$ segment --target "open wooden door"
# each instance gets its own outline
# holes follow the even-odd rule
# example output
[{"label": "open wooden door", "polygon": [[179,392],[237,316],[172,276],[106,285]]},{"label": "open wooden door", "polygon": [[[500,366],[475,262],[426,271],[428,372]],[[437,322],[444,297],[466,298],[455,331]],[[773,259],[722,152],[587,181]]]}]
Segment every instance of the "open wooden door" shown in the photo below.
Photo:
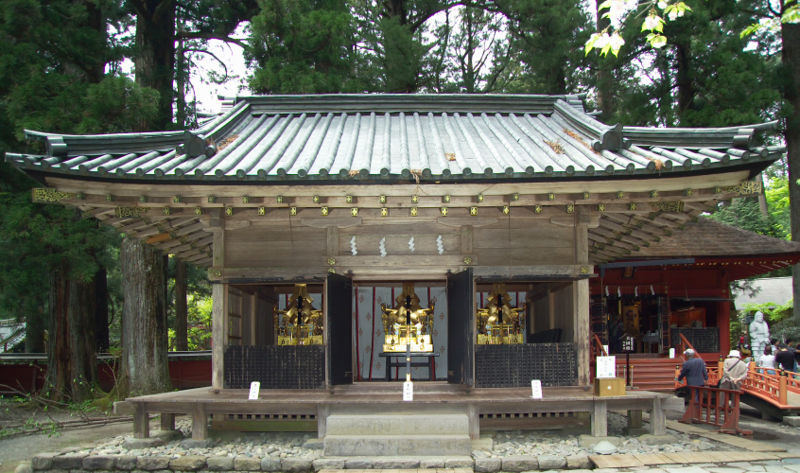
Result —
[{"label": "open wooden door", "polygon": [[455,384],[474,385],[474,326],[474,295],[473,272],[471,268],[459,273],[450,275],[447,280],[448,328],[448,382]]},{"label": "open wooden door", "polygon": [[350,278],[334,274],[329,274],[326,283],[326,295],[327,317],[326,323],[327,339],[327,360],[329,381],[330,385],[352,384],[353,380],[352,345],[352,327],[353,321],[352,298],[352,282]]}]

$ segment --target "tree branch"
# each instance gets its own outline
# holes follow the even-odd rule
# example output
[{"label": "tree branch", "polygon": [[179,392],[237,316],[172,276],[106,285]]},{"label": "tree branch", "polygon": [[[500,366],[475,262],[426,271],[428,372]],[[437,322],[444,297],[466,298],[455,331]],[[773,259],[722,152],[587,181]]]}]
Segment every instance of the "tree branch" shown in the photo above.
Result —
[{"label": "tree branch", "polygon": [[244,49],[248,49],[248,45],[244,41],[228,36],[223,36],[212,33],[205,33],[193,31],[180,31],[176,33],[177,39],[202,39],[206,40],[215,39],[228,43],[234,44]]}]

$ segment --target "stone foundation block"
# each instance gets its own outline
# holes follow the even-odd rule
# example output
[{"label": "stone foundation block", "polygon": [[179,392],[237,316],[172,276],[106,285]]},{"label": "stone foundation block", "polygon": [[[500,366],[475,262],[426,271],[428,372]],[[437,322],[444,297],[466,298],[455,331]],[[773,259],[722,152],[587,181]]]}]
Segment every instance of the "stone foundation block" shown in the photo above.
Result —
[{"label": "stone foundation block", "polygon": [[796,427],[800,426],[800,416],[783,416],[782,421],[786,424]]},{"label": "stone foundation block", "polygon": [[201,456],[188,455],[170,460],[169,464],[169,468],[176,471],[195,471],[206,467],[205,457]]},{"label": "stone foundation block", "polygon": [[115,457],[115,468],[118,470],[123,470],[128,471],[136,469],[137,465],[137,457],[130,455],[120,455]]},{"label": "stone foundation block", "polygon": [[83,467],[83,459],[87,457],[87,455],[81,454],[67,454],[53,457],[53,462],[52,467],[55,469],[71,470],[82,469]]},{"label": "stone foundation block", "polygon": [[[207,469],[213,471],[226,471],[233,470],[234,459],[230,457],[213,456],[206,459]],[[259,459],[259,471],[261,468],[261,463]]]},{"label": "stone foundation block", "polygon": [[331,458],[319,458],[312,461],[312,464],[314,471],[326,470],[329,469],[336,470],[340,470],[345,468],[345,458],[329,457]]},{"label": "stone foundation block", "polygon": [[452,469],[465,468],[470,469],[474,469],[474,460],[470,457],[447,457],[445,463],[445,468]]},{"label": "stone foundation block", "polygon": [[414,469],[419,468],[420,461],[419,458],[407,457],[375,457],[373,460],[373,469]]},{"label": "stone foundation block", "polygon": [[233,462],[235,471],[261,471],[261,458],[256,458],[244,456],[236,456]]},{"label": "stone foundation block", "polygon": [[474,463],[474,471],[477,473],[495,473],[501,470],[502,460],[501,458],[480,457],[481,458],[475,458]]},{"label": "stone foundation block", "polygon": [[304,473],[313,471],[313,459],[306,457],[296,457],[292,458],[281,458],[281,471],[288,473]]},{"label": "stone foundation block", "polygon": [[350,457],[345,460],[345,469],[373,469],[373,457]]},{"label": "stone foundation block", "polygon": [[261,470],[267,472],[276,472],[281,471],[281,462],[280,458],[274,457],[266,457],[261,460]]},{"label": "stone foundation block", "polygon": [[539,465],[539,469],[543,470],[558,469],[562,469],[566,467],[566,461],[565,457],[554,455],[540,455],[538,458]]},{"label": "stone foundation block", "polygon": [[446,457],[427,456],[423,457],[420,457],[420,461],[419,468],[424,469],[445,468],[446,461]]},{"label": "stone foundation block", "polygon": [[539,469],[538,459],[536,456],[524,455],[517,456],[511,456],[502,458],[502,463],[501,470],[505,472],[519,472],[537,470]]},{"label": "stone foundation block", "polygon": [[569,469],[591,469],[593,466],[587,455],[575,455],[566,457],[566,467]]},{"label": "stone foundation block", "polygon": [[161,470],[165,470],[169,468],[170,457],[165,457],[154,456],[150,457],[138,457],[137,462],[137,469],[149,471]]},{"label": "stone foundation block", "polygon": [[59,453],[53,452],[46,452],[44,453],[40,453],[36,455],[32,458],[31,463],[32,469],[37,470],[44,470],[51,469],[53,464],[52,459]]},{"label": "stone foundation block", "polygon": [[84,470],[111,470],[115,468],[116,458],[112,456],[88,456],[83,459],[82,465]]}]

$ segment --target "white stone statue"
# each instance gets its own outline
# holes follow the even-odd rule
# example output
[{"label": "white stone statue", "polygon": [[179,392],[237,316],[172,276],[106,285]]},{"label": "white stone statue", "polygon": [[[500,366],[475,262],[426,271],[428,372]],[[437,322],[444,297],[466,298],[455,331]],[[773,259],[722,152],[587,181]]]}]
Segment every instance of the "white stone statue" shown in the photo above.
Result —
[{"label": "white stone statue", "polygon": [[754,320],[749,324],[749,333],[753,359],[758,359],[763,353],[765,346],[769,344],[769,338],[770,336],[768,324],[764,320],[764,315],[761,311],[756,311]]}]

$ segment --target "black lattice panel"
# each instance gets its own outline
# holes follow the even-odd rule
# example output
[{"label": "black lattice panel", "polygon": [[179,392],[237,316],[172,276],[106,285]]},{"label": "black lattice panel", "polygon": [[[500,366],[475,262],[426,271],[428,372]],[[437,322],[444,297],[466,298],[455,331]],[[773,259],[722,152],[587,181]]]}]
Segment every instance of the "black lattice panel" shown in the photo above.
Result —
[{"label": "black lattice panel", "polygon": [[225,349],[224,367],[225,388],[248,388],[252,381],[260,381],[262,389],[314,389],[324,387],[324,347],[320,346],[230,346]]},{"label": "black lattice panel", "polygon": [[494,388],[499,387],[518,387],[529,386],[532,379],[538,379],[542,381],[543,386],[571,386],[577,384],[577,358],[574,343],[543,343],[539,344],[509,345],[476,345],[476,387]]},{"label": "black lattice panel", "polygon": [[672,343],[677,345],[679,340],[678,333],[683,334],[699,353],[714,353],[719,352],[720,348],[719,339],[719,327],[708,327],[706,328],[672,328],[670,334]]}]

